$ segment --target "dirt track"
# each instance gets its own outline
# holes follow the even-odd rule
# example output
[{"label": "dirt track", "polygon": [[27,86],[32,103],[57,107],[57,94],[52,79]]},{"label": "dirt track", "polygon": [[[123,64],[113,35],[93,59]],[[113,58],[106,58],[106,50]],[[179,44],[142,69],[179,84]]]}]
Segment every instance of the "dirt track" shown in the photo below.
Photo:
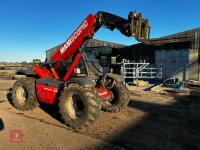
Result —
[{"label": "dirt track", "polygon": [[[9,80],[0,80],[0,118],[4,122],[0,126],[0,149],[79,149],[155,149],[166,149],[195,150],[200,149],[200,98],[191,98],[187,96],[178,96],[139,91],[135,91],[131,95],[131,101],[128,108],[120,113],[111,113],[101,112],[99,119],[90,127],[89,127],[85,133],[75,133],[62,124],[62,123],[55,107],[50,107],[46,105],[41,105],[41,107],[32,111],[24,112],[19,111],[13,108],[8,101],[9,95],[8,89],[12,86],[13,81]],[[10,142],[10,130],[15,130],[15,129],[23,131],[23,142],[17,143]]]}]

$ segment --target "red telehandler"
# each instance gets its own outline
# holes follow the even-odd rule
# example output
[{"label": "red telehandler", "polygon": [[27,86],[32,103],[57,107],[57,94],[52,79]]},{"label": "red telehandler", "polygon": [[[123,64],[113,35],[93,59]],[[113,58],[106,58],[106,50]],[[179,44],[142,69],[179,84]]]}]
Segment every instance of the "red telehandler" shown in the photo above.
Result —
[{"label": "red telehandler", "polygon": [[[15,83],[12,89],[12,102],[14,107],[24,111],[33,109],[39,106],[39,103],[54,104],[58,104],[60,114],[66,125],[76,130],[81,130],[94,122],[98,116],[101,109],[111,112],[116,112],[121,110],[126,107],[129,101],[129,98],[127,90],[124,84],[116,78],[114,74],[110,73],[101,75],[94,80],[88,77],[76,76],[75,69],[83,54],[83,50],[88,40],[92,38],[97,31],[102,27],[105,27],[111,30],[117,29],[124,35],[129,37],[133,36],[139,41],[144,41],[148,39],[150,27],[147,20],[142,18],[141,13],[131,12],[128,16],[128,20],[109,13],[99,11],[95,15],[89,14],[86,18],[68,39],[60,46],[52,57],[50,61],[48,61],[36,64],[31,68],[18,70],[16,74],[26,76],[26,77],[18,79]],[[63,67],[68,59],[72,59],[72,63],[67,68]]]}]

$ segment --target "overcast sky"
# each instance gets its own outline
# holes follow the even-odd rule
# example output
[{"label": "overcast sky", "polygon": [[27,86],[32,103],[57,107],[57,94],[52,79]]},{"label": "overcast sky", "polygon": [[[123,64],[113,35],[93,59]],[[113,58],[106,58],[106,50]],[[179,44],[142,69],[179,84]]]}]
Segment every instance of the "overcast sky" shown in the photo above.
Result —
[{"label": "overcast sky", "polygon": [[[151,37],[159,37],[194,28],[200,27],[200,0],[74,0],[70,1],[66,0],[0,0],[0,61],[14,62],[19,61],[31,61],[36,58],[38,58],[44,61],[45,59],[45,50],[49,49],[65,41],[89,13],[95,13],[100,10],[109,12],[127,18],[129,11],[134,10],[142,13],[144,17],[148,18],[152,27],[151,33]],[[137,42],[132,38],[128,38],[121,35],[118,31],[114,32],[105,29],[101,29],[96,34],[94,38],[129,45],[135,44]]]}]

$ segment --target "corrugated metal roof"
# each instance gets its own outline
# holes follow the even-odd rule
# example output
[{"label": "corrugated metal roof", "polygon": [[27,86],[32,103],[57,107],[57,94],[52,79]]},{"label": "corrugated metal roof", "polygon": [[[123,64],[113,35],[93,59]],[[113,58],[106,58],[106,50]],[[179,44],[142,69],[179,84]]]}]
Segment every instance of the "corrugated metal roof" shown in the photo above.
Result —
[{"label": "corrugated metal roof", "polygon": [[183,42],[192,42],[191,44],[191,48],[199,49],[200,47],[200,28],[194,28],[196,29],[192,29],[187,31],[181,32],[174,34],[158,38],[154,38],[149,40],[146,42],[144,43],[149,44],[164,44],[168,43]]},{"label": "corrugated metal roof", "polygon": [[[90,48],[93,47],[104,47],[117,48],[121,48],[127,46],[125,45],[119,44],[111,42],[104,41],[95,39],[90,39],[86,45],[86,47]],[[57,50],[61,45],[61,44],[59,45],[54,47],[50,49],[46,50],[46,56],[47,60],[51,60],[50,59]]]},{"label": "corrugated metal roof", "polygon": [[[127,46],[127,45],[120,44],[116,43],[110,42],[105,41],[96,39],[90,39],[86,45],[86,47],[90,47],[105,46],[115,48],[119,48]],[[58,45],[50,49],[49,49],[45,51],[50,51],[58,48],[61,44]]]},{"label": "corrugated metal roof", "polygon": [[199,51],[199,58],[200,56],[200,28],[196,28],[191,30],[178,33],[162,37],[161,38],[151,39],[148,41],[144,43],[140,43],[132,45],[127,47],[117,49],[121,56],[122,56],[127,59],[135,60],[142,59],[147,59],[149,63],[150,62],[153,63],[154,57],[154,51],[157,50],[165,50],[182,49],[180,50],[189,49],[198,49]]},{"label": "corrugated metal roof", "polygon": [[104,41],[95,39],[90,39],[88,43],[87,42],[86,47],[94,47],[103,46],[115,48],[119,48],[127,46],[128,45],[124,45],[116,43]]}]

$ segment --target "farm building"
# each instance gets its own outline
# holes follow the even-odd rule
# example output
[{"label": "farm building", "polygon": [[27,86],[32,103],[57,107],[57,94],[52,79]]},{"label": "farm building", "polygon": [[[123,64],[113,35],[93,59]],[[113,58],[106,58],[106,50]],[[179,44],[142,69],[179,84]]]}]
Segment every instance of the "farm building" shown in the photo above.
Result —
[{"label": "farm building", "polygon": [[179,33],[163,37],[154,39],[152,39],[144,43],[141,43],[126,47],[120,48],[118,50],[118,54],[116,55],[119,55],[123,58],[135,61],[136,62],[149,62],[149,63],[159,67],[162,67],[163,71],[163,80],[171,78],[177,78],[181,81],[189,80],[193,80],[200,81],[200,28],[196,28],[198,29],[195,29]]},{"label": "farm building", "polygon": [[[90,50],[102,49],[110,51],[108,57],[115,56],[120,56],[120,60],[125,59],[130,60],[134,62],[146,62],[151,64],[152,66],[162,68],[162,81],[171,78],[177,78],[180,80],[178,81],[193,80],[200,81],[200,28],[191,30],[159,38],[151,39],[144,43],[140,43],[133,45],[129,46],[103,41],[91,39],[86,46]],[[47,60],[49,60],[59,46],[46,51],[47,56]],[[120,64],[114,69],[120,70]]]}]

